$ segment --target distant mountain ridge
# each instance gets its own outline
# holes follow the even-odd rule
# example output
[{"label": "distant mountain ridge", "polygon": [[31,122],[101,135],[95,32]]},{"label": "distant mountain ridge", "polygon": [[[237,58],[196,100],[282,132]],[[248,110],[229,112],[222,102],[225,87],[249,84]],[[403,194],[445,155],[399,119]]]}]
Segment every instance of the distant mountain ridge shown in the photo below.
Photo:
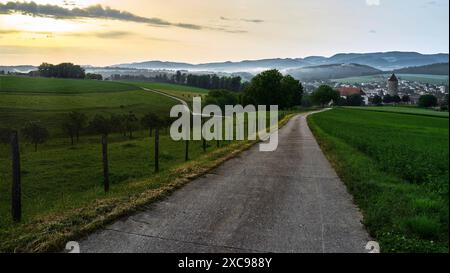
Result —
[{"label": "distant mountain ridge", "polygon": [[129,68],[152,69],[185,70],[221,71],[234,72],[242,71],[249,72],[258,72],[268,69],[276,69],[283,70],[313,66],[332,64],[359,64],[373,67],[380,70],[389,71],[407,67],[428,65],[438,63],[449,63],[449,54],[423,54],[415,52],[400,52],[394,51],[392,52],[368,53],[340,53],[328,58],[320,56],[313,56],[302,58],[281,58],[254,60],[246,60],[238,62],[221,62],[198,64],[193,64],[178,62],[171,62],[153,61],[115,65],[112,67]]}]

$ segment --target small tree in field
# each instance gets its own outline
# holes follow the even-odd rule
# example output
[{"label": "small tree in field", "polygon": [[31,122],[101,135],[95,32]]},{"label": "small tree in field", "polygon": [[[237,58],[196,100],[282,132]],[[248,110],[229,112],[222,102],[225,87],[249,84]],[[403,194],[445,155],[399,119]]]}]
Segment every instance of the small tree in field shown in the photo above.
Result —
[{"label": "small tree in field", "polygon": [[124,125],[126,129],[126,130],[129,134],[129,138],[131,139],[132,137],[133,131],[137,130],[139,126],[138,121],[138,119],[134,113],[130,111],[125,117],[124,120]]},{"label": "small tree in field", "polygon": [[74,142],[74,140],[75,136],[78,143],[79,139],[80,133],[86,126],[87,122],[87,117],[85,114],[77,112],[73,112],[69,113],[65,118],[62,124],[62,128],[65,133],[71,138],[71,143],[73,146]]},{"label": "small tree in field", "polygon": [[30,143],[34,144],[35,148],[36,153],[38,144],[42,144],[46,142],[47,141],[49,137],[49,133],[47,129],[39,122],[27,122],[22,130],[23,135]]},{"label": "small tree in field", "polygon": [[154,129],[158,126],[159,118],[157,115],[151,112],[142,117],[141,122],[142,126],[147,129],[149,129],[149,136],[152,137],[153,128]]},{"label": "small tree in field", "polygon": [[89,127],[91,131],[105,136],[109,135],[112,131],[113,127],[112,124],[111,119],[105,118],[104,116],[100,115],[96,115],[91,122],[90,121]]}]

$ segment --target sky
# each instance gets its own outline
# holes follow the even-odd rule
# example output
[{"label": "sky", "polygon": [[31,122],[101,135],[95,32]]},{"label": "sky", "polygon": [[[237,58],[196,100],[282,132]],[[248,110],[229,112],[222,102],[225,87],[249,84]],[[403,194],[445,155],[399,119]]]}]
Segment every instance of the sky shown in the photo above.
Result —
[{"label": "sky", "polygon": [[272,58],[297,58],[309,56],[331,56],[337,53],[359,52],[414,51],[428,54],[449,52],[449,0],[226,0],[78,0],[36,0],[32,2],[0,0],[0,65],[10,65],[70,62],[78,64],[102,66],[123,63],[156,60],[197,63]]}]

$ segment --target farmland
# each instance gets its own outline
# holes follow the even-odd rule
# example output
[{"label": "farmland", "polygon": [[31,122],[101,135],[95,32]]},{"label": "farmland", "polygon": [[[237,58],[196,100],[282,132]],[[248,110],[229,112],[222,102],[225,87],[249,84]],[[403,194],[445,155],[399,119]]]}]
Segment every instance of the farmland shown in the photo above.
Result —
[{"label": "farmland", "polygon": [[448,118],[340,108],[314,115],[309,118],[309,123],[323,149],[352,194],[364,215],[364,223],[371,234],[379,241],[384,252],[448,252],[448,136]]},{"label": "farmland", "polygon": [[52,135],[61,136],[61,122],[66,112],[77,111],[85,113],[89,118],[97,114],[114,114],[127,113],[131,111],[137,115],[143,115],[149,112],[167,116],[171,107],[177,103],[175,100],[143,90],[136,86],[124,83],[100,81],[56,79],[17,77],[0,77],[0,127],[8,127],[20,129],[26,121],[41,121],[49,130]]},{"label": "farmland", "polygon": [[141,82],[126,82],[128,83],[137,86],[150,89],[156,90],[173,96],[179,98],[188,102],[191,101],[193,97],[200,96],[204,97],[209,91],[205,89],[187,86],[178,85],[165,83]]}]

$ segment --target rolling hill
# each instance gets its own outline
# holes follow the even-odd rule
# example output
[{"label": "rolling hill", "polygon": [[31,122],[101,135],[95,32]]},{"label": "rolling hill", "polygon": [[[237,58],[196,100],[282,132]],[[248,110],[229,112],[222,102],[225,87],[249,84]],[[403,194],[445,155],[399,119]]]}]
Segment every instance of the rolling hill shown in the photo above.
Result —
[{"label": "rolling hill", "polygon": [[396,70],[394,72],[398,74],[417,74],[438,75],[449,75],[449,63],[437,63],[439,64],[434,64],[422,66],[409,67]]},{"label": "rolling hill", "polygon": [[349,77],[354,76],[363,76],[374,75],[382,73],[382,71],[372,67],[364,65],[354,64],[332,64],[330,65],[324,65],[307,67],[288,70],[287,69],[287,73],[299,80],[321,80],[341,78]]}]

